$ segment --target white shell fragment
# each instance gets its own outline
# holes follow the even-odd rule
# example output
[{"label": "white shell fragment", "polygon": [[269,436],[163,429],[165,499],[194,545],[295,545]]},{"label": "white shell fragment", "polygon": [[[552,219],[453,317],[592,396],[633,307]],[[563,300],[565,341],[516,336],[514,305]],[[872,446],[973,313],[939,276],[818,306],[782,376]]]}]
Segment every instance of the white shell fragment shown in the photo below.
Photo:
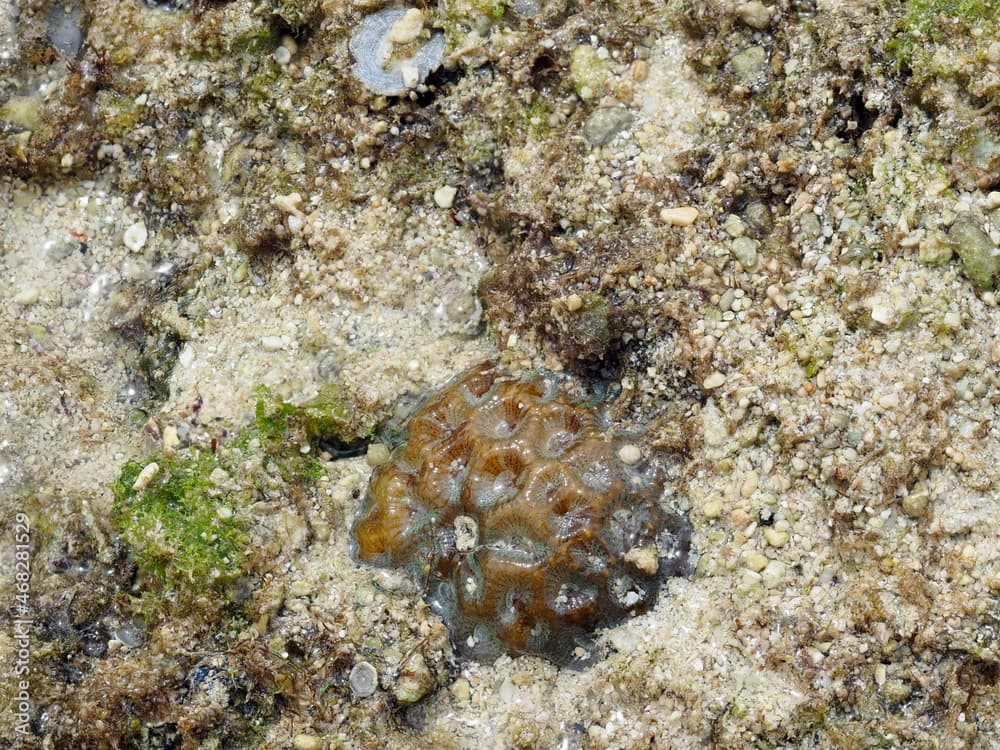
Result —
[{"label": "white shell fragment", "polygon": [[[436,32],[407,59],[392,59],[395,47],[393,39],[411,38],[416,39],[417,34],[412,34],[414,14],[403,8],[389,8],[365,17],[358,30],[351,39],[349,47],[356,61],[351,71],[367,89],[381,95],[399,95],[424,80],[429,73],[439,67],[444,53],[445,42],[443,34]],[[402,26],[396,26],[402,20]]]},{"label": "white shell fragment", "polygon": [[158,472],[160,468],[156,462],[151,462],[142,469],[135,479],[132,489],[137,492],[141,491],[147,487]]},{"label": "white shell fragment", "polygon": [[359,661],[352,669],[349,675],[349,685],[354,695],[359,698],[365,698],[373,695],[378,686],[378,675],[377,671],[373,665],[366,661]]},{"label": "white shell fragment", "polygon": [[123,243],[126,247],[134,252],[141,250],[147,241],[148,233],[144,222],[140,221],[131,225],[124,231],[123,238]]}]

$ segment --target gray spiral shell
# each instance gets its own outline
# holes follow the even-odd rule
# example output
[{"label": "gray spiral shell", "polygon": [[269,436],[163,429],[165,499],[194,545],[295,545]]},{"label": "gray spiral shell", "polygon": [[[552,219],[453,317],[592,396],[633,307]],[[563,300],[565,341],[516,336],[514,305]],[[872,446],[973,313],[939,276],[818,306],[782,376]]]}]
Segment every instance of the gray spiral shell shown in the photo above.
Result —
[{"label": "gray spiral shell", "polygon": [[388,70],[385,66],[392,52],[393,44],[389,38],[390,28],[407,13],[404,8],[388,8],[365,17],[357,31],[351,39],[349,47],[356,60],[351,72],[367,88],[379,95],[400,95],[408,89],[401,69],[405,66],[412,66],[418,70],[418,80],[423,81],[429,73],[439,67],[444,53],[445,42],[443,34],[436,32],[409,58],[394,63]]}]

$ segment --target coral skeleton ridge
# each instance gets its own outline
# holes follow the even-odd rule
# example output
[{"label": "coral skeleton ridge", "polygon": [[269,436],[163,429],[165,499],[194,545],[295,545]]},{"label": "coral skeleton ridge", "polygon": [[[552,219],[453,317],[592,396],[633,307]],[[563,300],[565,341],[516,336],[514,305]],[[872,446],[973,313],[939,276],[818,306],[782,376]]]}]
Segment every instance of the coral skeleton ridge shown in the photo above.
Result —
[{"label": "coral skeleton ridge", "polygon": [[406,440],[374,474],[352,531],[355,556],[364,563],[405,568],[425,590],[429,605],[447,624],[456,650],[463,656],[488,661],[505,652],[541,655],[557,663],[581,666],[593,660],[592,632],[650,608],[663,577],[685,570],[690,535],[686,520],[663,509],[657,500],[663,488],[658,471],[646,461],[625,464],[619,456],[620,445],[603,434],[601,410],[577,402],[563,389],[563,379],[550,373],[517,377],[486,362],[454,380],[421,404],[408,419]]}]

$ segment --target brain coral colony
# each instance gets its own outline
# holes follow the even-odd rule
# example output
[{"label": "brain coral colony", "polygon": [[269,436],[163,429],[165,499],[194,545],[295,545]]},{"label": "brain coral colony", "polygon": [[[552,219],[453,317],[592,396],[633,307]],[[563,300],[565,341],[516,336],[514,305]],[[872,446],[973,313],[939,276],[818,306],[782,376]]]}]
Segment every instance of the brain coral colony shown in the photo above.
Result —
[{"label": "brain coral colony", "polygon": [[444,619],[456,649],[461,655],[489,662],[502,652],[538,654],[563,665],[582,666],[594,660],[589,635],[598,627],[610,625],[652,606],[662,577],[677,574],[686,568],[689,533],[686,520],[663,510],[657,501],[662,489],[659,473],[601,432],[602,413],[569,397],[559,376],[546,374],[517,377],[486,363],[452,381],[417,408],[407,422],[407,439],[375,473],[353,528],[354,553],[364,563],[405,568],[424,589],[430,606]]}]

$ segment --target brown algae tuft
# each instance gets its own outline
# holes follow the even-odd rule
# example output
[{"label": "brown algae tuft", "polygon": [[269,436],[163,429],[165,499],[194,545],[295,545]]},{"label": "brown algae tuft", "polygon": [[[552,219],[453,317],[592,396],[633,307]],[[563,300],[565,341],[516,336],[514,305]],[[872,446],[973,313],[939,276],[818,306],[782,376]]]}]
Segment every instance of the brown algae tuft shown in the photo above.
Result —
[{"label": "brown algae tuft", "polygon": [[655,467],[641,457],[636,446],[617,443],[603,434],[601,411],[570,397],[561,378],[548,372],[518,377],[487,362],[456,378],[418,407],[406,424],[406,440],[374,474],[352,530],[353,552],[364,563],[405,568],[424,589],[428,602],[448,626],[455,649],[464,656],[488,662],[504,652],[540,655],[562,665],[584,666],[595,660],[592,631],[650,609],[663,577],[685,572],[691,535],[686,519],[661,508],[662,477]]}]

